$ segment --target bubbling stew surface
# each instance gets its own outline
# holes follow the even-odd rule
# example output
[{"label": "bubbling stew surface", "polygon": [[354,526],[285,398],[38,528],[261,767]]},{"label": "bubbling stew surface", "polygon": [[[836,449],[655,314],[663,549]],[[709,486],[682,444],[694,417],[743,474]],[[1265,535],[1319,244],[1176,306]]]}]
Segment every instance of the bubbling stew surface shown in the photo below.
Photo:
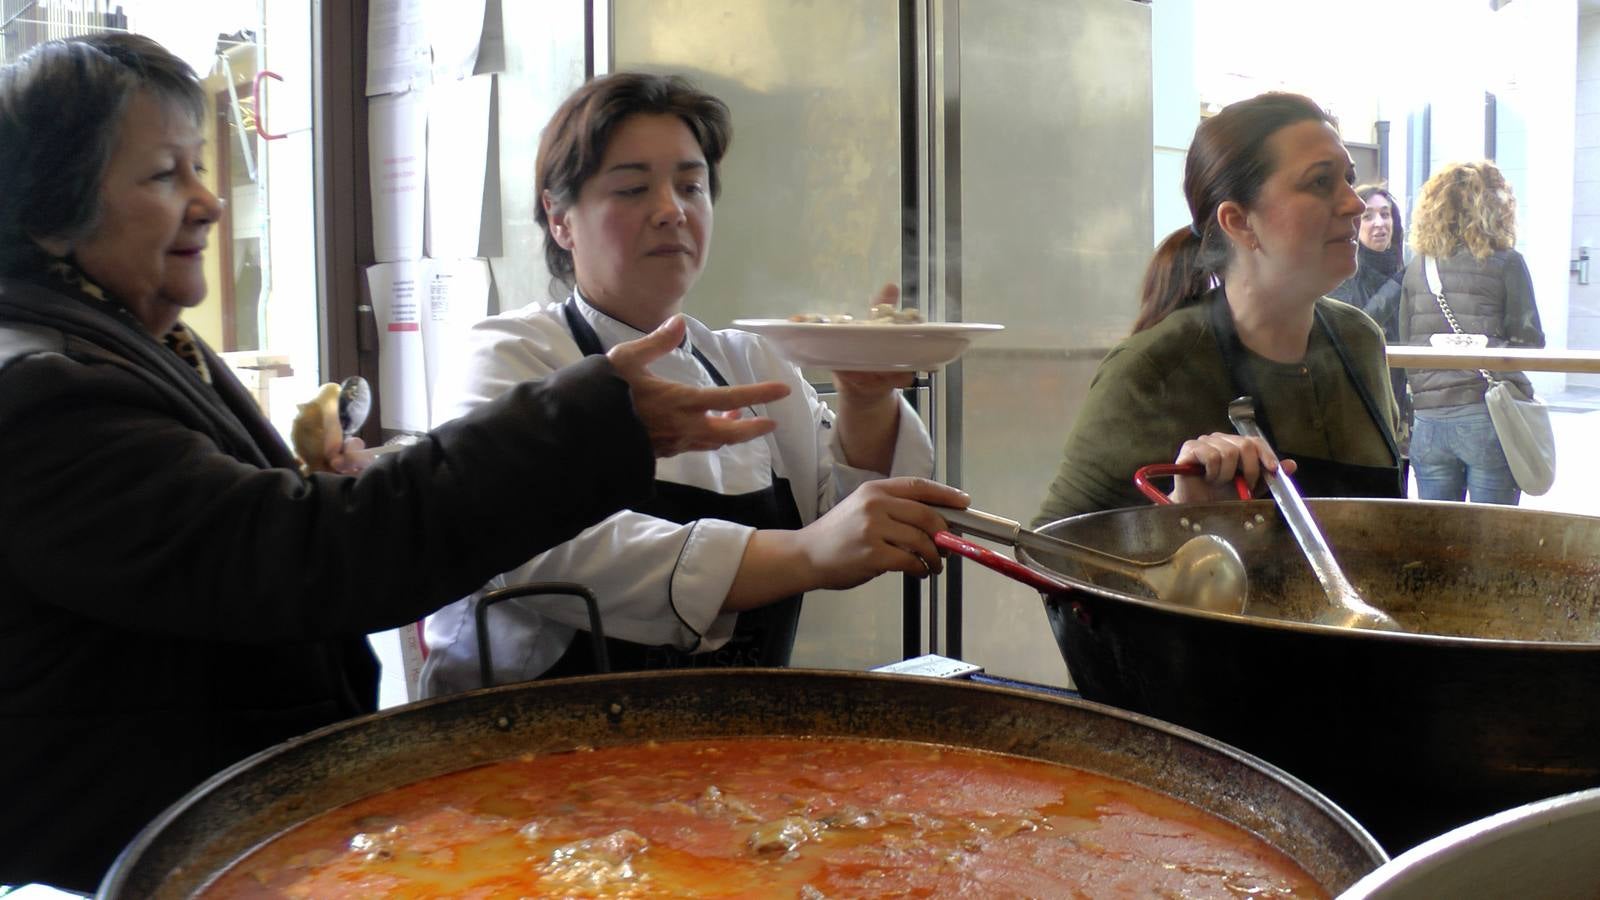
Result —
[{"label": "bubbling stew surface", "polygon": [[1115,779],[1045,762],[921,743],[846,739],[747,738],[658,743],[517,758],[444,775],[366,798],[299,825],[240,860],[198,896],[212,898],[469,897],[473,898],[564,897],[1048,897],[1321,898],[1329,896],[1290,859],[1251,833],[1174,798]]}]

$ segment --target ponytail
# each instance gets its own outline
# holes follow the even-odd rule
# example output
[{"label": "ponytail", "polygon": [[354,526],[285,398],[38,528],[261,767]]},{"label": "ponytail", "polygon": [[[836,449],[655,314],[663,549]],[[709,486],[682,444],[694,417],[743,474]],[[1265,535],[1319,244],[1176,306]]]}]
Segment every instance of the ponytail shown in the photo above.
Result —
[{"label": "ponytail", "polygon": [[1186,226],[1173,232],[1159,245],[1146,270],[1142,286],[1139,313],[1133,328],[1134,334],[1153,327],[1176,310],[1201,298],[1212,287],[1213,275],[1204,258],[1205,238],[1196,234],[1192,227]]}]

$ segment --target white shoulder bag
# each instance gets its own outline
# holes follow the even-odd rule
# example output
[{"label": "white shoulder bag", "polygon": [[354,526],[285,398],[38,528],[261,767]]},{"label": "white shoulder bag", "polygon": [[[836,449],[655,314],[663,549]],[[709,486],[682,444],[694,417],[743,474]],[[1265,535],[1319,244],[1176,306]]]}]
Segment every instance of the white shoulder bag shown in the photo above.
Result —
[{"label": "white shoulder bag", "polygon": [[[1509,381],[1495,378],[1486,370],[1478,369],[1479,373],[1489,384],[1485,399],[1494,428],[1517,484],[1525,493],[1540,496],[1549,490],[1555,477],[1555,444],[1548,409],[1539,399],[1523,395],[1521,388]],[[1425,288],[1433,295],[1448,324],[1456,335],[1463,335],[1462,330],[1446,300],[1436,261],[1430,257],[1424,257],[1422,275]]]}]

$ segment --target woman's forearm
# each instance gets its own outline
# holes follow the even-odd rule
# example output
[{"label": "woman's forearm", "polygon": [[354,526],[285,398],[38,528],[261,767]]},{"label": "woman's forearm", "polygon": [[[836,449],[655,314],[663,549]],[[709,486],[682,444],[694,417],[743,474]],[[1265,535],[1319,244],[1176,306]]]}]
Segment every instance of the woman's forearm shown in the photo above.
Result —
[{"label": "woman's forearm", "polygon": [[752,534],[746,546],[739,568],[722,607],[723,612],[735,612],[757,608],[785,597],[801,593],[815,586],[817,577],[799,531],[763,529]]}]

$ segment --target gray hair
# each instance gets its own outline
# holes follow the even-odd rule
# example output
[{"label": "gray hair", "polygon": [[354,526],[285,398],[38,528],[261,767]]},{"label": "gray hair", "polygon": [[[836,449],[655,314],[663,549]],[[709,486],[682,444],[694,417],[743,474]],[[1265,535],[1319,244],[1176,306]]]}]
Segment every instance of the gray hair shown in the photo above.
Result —
[{"label": "gray hair", "polygon": [[197,124],[205,117],[205,96],[193,69],[150,38],[126,33],[105,33],[43,43],[0,71],[0,276],[38,270],[49,259],[36,240],[46,238],[77,240],[92,232],[100,215],[100,186],[117,142],[120,125],[131,97],[141,89],[191,114]]}]

